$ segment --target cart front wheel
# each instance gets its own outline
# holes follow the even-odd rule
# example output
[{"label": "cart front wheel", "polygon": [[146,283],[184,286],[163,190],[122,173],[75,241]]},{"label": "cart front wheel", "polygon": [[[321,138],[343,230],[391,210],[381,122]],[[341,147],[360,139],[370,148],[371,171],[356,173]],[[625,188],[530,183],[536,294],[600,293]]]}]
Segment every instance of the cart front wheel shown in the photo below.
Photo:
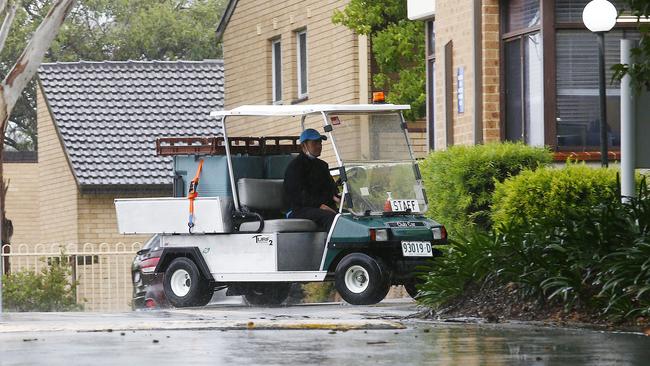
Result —
[{"label": "cart front wheel", "polygon": [[203,306],[207,304],[211,298],[213,294],[209,281],[204,278],[200,273],[196,265],[190,258],[180,257],[173,260],[165,272],[163,284],[165,294],[171,304],[176,307]]},{"label": "cart front wheel", "polygon": [[338,292],[345,301],[354,305],[365,305],[379,303],[386,295],[390,287],[390,283],[388,271],[382,261],[362,253],[352,253],[344,257],[339,263],[336,269],[335,276],[335,286]]}]

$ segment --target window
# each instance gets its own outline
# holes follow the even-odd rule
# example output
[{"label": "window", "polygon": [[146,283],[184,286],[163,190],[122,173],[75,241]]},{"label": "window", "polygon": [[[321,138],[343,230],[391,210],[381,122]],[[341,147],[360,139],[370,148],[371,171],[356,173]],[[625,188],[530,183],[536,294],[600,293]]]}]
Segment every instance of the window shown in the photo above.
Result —
[{"label": "window", "polygon": [[298,99],[302,99],[307,98],[308,94],[307,69],[308,66],[307,61],[307,32],[304,30],[296,33],[297,47],[297,81]]},{"label": "window", "polygon": [[282,60],[281,41],[278,39],[272,41],[272,94],[273,96],[272,101],[275,103],[280,103],[282,100]]},{"label": "window", "polygon": [[540,28],[540,0],[511,0],[504,5],[505,13],[503,44],[505,104],[505,139],[512,141],[523,141],[529,145],[544,146],[543,75],[543,49]]},{"label": "window", "polygon": [[[600,122],[598,76],[598,46],[596,36],[582,25],[582,11],[588,0],[556,0],[555,16],[556,20],[555,39],[556,43],[555,70],[555,87],[556,97],[555,104],[556,142],[558,150],[587,151],[599,150],[600,142]],[[612,82],[612,65],[620,62],[620,39],[639,39],[638,31],[633,28],[626,29],[618,27],[605,34],[605,53],[607,128],[607,137],[608,147],[616,149],[620,147],[620,90],[618,82]],[[626,10],[622,1],[610,0],[619,11]]]}]

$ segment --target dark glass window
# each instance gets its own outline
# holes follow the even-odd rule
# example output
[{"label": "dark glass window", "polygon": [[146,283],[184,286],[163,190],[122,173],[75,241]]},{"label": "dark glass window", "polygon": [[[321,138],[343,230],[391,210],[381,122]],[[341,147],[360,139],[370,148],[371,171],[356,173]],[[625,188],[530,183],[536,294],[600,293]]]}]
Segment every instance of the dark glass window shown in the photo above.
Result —
[{"label": "dark glass window", "polygon": [[506,139],[512,141],[518,141],[523,139],[522,108],[522,93],[521,50],[521,39],[519,38],[505,43],[505,71],[506,75],[505,79],[506,103],[506,125],[505,131]]},{"label": "dark glass window", "polygon": [[273,102],[280,102],[282,99],[282,63],[281,44],[280,40],[276,40],[272,42],[272,67],[273,73],[272,77],[273,81]]},{"label": "dark glass window", "polygon": [[507,2],[507,13],[506,32],[511,32],[517,30],[524,29],[536,26],[540,24],[540,4],[539,0],[511,0]]},{"label": "dark glass window", "polygon": [[[596,36],[587,30],[572,30],[567,29],[556,31],[556,83],[557,103],[556,110],[557,132],[557,143],[559,148],[568,148],[582,150],[595,150],[600,144],[600,130],[598,76],[598,48]],[[620,38],[639,39],[638,31],[612,30],[605,35],[605,63],[606,81],[608,137],[608,145],[612,147],[620,147],[620,94],[619,83],[612,81],[612,65],[620,62]]]},{"label": "dark glass window", "polygon": [[428,55],[430,56],[434,56],[435,52],[435,25],[434,21],[428,21],[427,24],[427,37]]},{"label": "dark glass window", "polygon": [[298,57],[297,61],[298,91],[298,98],[304,98],[308,95],[307,82],[307,35],[306,31],[302,31],[297,33],[297,47],[298,51],[297,53]]},{"label": "dark glass window", "polygon": [[538,146],[544,145],[543,78],[543,54],[542,39],[539,28],[540,22],[540,4],[538,0],[514,0],[503,3],[506,10],[506,17],[505,21],[507,32],[522,31],[513,35],[507,35],[504,39],[504,59],[505,119],[505,139],[513,141],[523,141],[528,144]]}]

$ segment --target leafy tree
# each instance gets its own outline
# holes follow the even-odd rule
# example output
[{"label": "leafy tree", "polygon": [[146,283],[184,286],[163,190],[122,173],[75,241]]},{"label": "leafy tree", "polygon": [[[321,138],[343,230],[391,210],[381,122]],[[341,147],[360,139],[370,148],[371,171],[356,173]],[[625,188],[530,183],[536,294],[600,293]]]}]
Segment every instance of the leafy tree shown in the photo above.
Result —
[{"label": "leafy tree", "polygon": [[373,87],[387,91],[387,101],[394,103],[410,104],[412,109],[404,114],[406,118],[413,120],[423,117],[426,111],[426,100],[425,39],[423,23],[407,20],[407,2],[402,0],[383,0],[379,1],[357,0],[351,0],[347,6],[341,11],[336,10],[331,20],[336,24],[341,24],[360,34],[369,36],[371,44],[373,59],[377,69],[373,71]]},{"label": "leafy tree", "polygon": [[[635,60],[633,64],[618,64],[613,67],[615,71],[614,77],[619,79],[628,74],[630,75],[633,89],[640,91],[643,86],[650,86],[650,23],[639,23],[639,30],[641,37],[638,47],[632,48],[632,55]],[[650,15],[650,0],[625,0],[631,9],[633,15],[639,18],[647,19]]]},{"label": "leafy tree", "polygon": [[[216,39],[215,28],[226,4],[226,0],[80,0],[72,10],[65,24],[46,55],[45,62],[96,61],[153,60],[198,60],[219,58],[222,54]],[[7,147],[17,150],[36,150],[36,85],[33,80],[28,86],[14,109],[5,137]],[[18,9],[13,29],[0,56],[0,74],[7,75],[10,60],[15,60],[47,10],[47,0],[24,0]]]},{"label": "leafy tree", "polygon": [[[54,0],[34,32],[28,37],[28,41],[24,49],[16,59],[3,63],[3,67],[13,65],[0,84],[0,130],[4,136],[11,115],[15,108],[16,103],[29,82],[34,76],[46,53],[62,26],[71,9],[75,5],[75,0]],[[0,12],[4,17],[0,30],[0,52],[5,49],[6,41],[15,19],[17,7],[15,1],[0,0]],[[0,238],[4,240],[10,236],[9,220],[5,218],[5,197],[7,185],[3,178],[3,162],[4,138],[0,143],[0,182],[2,186],[0,197]],[[0,309],[2,306],[2,276],[0,276]]]}]

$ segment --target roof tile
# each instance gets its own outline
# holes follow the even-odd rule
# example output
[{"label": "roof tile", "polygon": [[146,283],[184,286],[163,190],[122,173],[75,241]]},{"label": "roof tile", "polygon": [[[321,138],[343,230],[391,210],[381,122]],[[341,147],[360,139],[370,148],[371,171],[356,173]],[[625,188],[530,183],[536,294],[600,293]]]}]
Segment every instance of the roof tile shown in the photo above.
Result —
[{"label": "roof tile", "polygon": [[219,132],[216,121],[209,116],[209,111],[223,109],[224,97],[224,80],[223,63],[220,59],[196,62],[187,61],[171,62],[152,61],[148,62],[83,62],[42,64],[39,70],[39,76],[43,89],[72,165],[81,185],[164,185],[172,183],[172,159],[155,155],[155,138],[166,136],[214,135]]}]

